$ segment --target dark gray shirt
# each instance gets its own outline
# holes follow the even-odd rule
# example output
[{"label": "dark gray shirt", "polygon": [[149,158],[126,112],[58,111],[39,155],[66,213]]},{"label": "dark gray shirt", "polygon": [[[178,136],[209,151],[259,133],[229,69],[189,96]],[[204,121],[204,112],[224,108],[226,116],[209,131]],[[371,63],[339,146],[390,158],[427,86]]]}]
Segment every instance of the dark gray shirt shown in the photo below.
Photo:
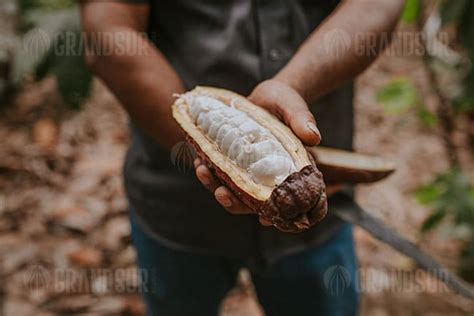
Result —
[{"label": "dark gray shirt", "polygon": [[[127,0],[135,2],[148,3],[151,8],[148,32],[150,38],[175,68],[188,90],[197,85],[207,85],[226,88],[247,96],[260,81],[271,77],[287,63],[302,42],[335,7],[338,2],[326,0]],[[170,157],[170,152],[160,147],[140,131],[132,122],[131,127],[132,142],[127,157],[124,170],[126,189],[131,206],[143,228],[162,242],[174,248],[246,259],[253,258],[272,260],[282,255],[316,245],[331,236],[341,224],[340,220],[330,215],[320,224],[300,234],[281,233],[274,228],[261,226],[255,215],[231,215],[223,209],[195,178],[193,170],[185,172],[174,164],[176,156]],[[352,83],[325,97],[311,107],[323,136],[323,144],[348,149],[352,147],[353,116],[352,101]]]}]

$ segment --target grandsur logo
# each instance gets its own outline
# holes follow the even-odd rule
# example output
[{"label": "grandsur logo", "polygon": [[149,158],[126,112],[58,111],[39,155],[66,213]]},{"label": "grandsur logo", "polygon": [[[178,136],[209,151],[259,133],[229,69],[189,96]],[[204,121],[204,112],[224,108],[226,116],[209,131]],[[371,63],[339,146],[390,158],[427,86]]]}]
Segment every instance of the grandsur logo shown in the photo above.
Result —
[{"label": "grandsur logo", "polygon": [[349,34],[345,31],[341,29],[334,29],[329,31],[324,35],[323,42],[324,47],[325,51],[328,55],[332,55],[336,57],[341,57],[349,50],[351,43],[351,38]]},{"label": "grandsur logo", "polygon": [[171,148],[170,158],[173,165],[177,167],[178,171],[182,173],[186,173],[193,169],[193,163],[196,157],[196,153],[193,147],[186,142],[179,142]]},{"label": "grandsur logo", "polygon": [[345,267],[339,265],[335,265],[326,270],[323,276],[323,281],[326,288],[330,293],[331,295],[335,296],[339,296],[343,295],[346,289],[350,286],[351,282],[351,275]]},{"label": "grandsur logo", "polygon": [[23,50],[31,56],[35,57],[39,57],[45,54],[49,48],[51,44],[51,39],[49,34],[45,31],[39,28],[35,28],[26,33],[22,42],[22,46]]},{"label": "grandsur logo", "polygon": [[23,284],[26,290],[31,292],[36,291],[42,291],[48,287],[51,279],[51,275],[47,269],[40,265],[33,265],[27,269],[24,273],[23,278]]}]

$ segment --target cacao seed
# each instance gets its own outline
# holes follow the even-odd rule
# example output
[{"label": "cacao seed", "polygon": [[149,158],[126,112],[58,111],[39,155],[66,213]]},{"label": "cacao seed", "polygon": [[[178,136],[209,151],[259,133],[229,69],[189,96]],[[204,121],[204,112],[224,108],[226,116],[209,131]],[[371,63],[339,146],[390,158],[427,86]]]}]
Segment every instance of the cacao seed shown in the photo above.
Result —
[{"label": "cacao seed", "polygon": [[197,154],[226,186],[252,210],[281,230],[291,232],[296,232],[306,229],[321,220],[327,212],[327,204],[323,177],[304,146],[291,130],[274,116],[262,108],[255,105],[242,96],[226,90],[207,87],[198,87],[193,90],[179,96],[172,108],[174,117],[186,134],[189,142],[195,149]]}]

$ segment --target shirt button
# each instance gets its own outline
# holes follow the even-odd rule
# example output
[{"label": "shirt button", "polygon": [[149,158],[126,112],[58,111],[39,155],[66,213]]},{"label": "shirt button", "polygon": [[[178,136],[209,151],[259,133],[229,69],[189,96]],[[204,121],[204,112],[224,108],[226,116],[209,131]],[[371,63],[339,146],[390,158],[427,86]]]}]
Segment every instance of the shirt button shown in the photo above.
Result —
[{"label": "shirt button", "polygon": [[280,50],[276,49],[270,49],[268,55],[268,56],[271,61],[277,61],[281,59],[282,54]]}]

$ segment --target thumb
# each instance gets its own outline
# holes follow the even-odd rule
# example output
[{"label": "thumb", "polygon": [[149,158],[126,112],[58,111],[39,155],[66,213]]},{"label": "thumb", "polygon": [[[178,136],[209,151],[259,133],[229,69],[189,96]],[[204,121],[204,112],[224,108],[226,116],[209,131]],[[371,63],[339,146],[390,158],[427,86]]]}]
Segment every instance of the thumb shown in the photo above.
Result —
[{"label": "thumb", "polygon": [[301,99],[301,103],[295,100],[287,105],[283,107],[282,111],[283,119],[290,127],[293,131],[301,140],[305,145],[311,146],[318,145],[321,140],[321,135],[319,130],[317,127],[315,119],[311,112],[309,110],[305,102]]},{"label": "thumb", "polygon": [[321,135],[317,127],[316,122],[305,101],[295,90],[281,83],[278,83],[278,87],[271,87],[272,89],[265,89],[268,93],[252,93],[249,97],[250,101],[265,108],[285,122],[293,131],[300,140],[307,146],[313,146],[319,144],[321,140]]}]

